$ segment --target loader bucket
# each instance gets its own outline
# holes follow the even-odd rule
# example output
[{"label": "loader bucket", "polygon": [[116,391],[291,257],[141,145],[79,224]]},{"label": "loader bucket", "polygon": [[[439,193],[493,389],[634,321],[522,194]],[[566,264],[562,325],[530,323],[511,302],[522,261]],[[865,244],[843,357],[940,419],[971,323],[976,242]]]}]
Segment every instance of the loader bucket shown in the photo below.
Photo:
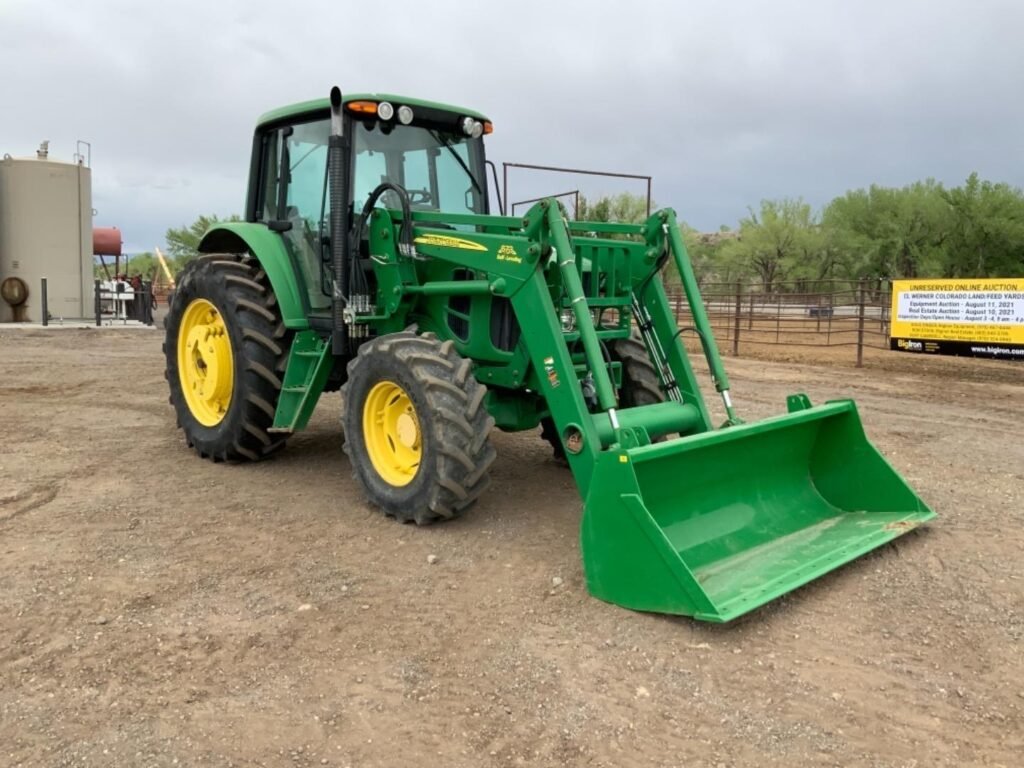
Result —
[{"label": "loader bucket", "polygon": [[585,504],[581,541],[588,588],[596,597],[634,609],[686,615],[713,622],[728,622],[911,530],[935,515],[867,440],[853,401],[832,402],[814,408],[797,396],[797,411],[767,420],[631,449],[604,451],[599,458]]}]

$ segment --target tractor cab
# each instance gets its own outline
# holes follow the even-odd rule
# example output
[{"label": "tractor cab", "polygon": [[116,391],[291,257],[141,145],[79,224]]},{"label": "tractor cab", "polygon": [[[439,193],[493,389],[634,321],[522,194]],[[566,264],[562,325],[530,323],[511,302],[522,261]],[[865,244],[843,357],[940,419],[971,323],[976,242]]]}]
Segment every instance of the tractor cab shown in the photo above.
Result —
[{"label": "tractor cab", "polygon": [[[493,126],[483,115],[467,109],[397,96],[356,94],[345,98],[342,111],[350,172],[346,229],[352,230],[371,194],[383,184],[392,186],[381,194],[377,203],[388,208],[401,208],[400,190],[404,190],[411,210],[458,214],[488,214],[483,137]],[[330,196],[328,185],[328,147],[331,130],[331,110],[327,99],[284,107],[261,116],[254,139],[246,214],[246,221],[261,222],[280,235],[300,277],[309,316],[328,315],[331,309]],[[365,252],[365,239],[359,246]]]}]

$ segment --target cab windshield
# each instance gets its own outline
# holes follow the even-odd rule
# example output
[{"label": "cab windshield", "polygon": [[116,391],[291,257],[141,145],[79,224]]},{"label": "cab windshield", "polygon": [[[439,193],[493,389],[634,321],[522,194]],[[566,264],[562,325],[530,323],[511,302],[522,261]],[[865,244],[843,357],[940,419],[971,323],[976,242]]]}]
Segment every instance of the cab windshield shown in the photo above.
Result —
[{"label": "cab windshield", "polygon": [[[413,210],[440,211],[450,213],[485,213],[483,187],[484,181],[481,140],[412,125],[383,126],[376,121],[356,120],[354,131],[355,164],[353,182],[353,198],[356,212],[361,210],[371,192],[381,183],[388,182],[401,186],[408,191]],[[391,191],[382,198],[385,205],[397,208],[400,204]]]}]

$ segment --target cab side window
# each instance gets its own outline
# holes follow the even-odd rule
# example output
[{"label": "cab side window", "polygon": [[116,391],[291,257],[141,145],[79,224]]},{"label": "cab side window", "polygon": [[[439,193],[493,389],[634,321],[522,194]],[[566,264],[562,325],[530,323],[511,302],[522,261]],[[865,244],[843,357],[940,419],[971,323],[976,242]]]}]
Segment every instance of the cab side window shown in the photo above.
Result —
[{"label": "cab side window", "polygon": [[[322,238],[326,231],[329,214],[329,200],[326,194],[327,151],[329,120],[318,120],[279,128],[266,135],[263,147],[261,195],[257,205],[263,221],[284,221],[291,225],[282,235],[284,243],[302,278],[311,309],[315,312],[329,309],[331,301],[323,257]],[[281,190],[285,193],[282,207]]]},{"label": "cab side window", "polygon": [[286,198],[287,218],[301,219],[307,227],[317,230],[323,225],[323,217],[327,214],[328,202],[325,196],[327,159],[328,121],[320,121],[297,125],[286,139],[289,161],[289,174]]}]

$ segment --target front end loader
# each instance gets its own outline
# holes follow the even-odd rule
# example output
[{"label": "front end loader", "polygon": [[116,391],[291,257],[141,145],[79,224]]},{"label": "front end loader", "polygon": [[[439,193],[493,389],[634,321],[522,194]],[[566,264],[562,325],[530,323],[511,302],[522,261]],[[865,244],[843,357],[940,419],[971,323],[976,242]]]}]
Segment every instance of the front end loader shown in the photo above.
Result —
[{"label": "front end loader", "polygon": [[[455,517],[482,497],[495,456],[489,432],[535,430],[565,459],[583,498],[581,543],[588,590],[599,598],[630,608],[727,622],[913,529],[934,515],[867,439],[852,400],[813,406],[802,393],[789,396],[786,414],[751,424],[739,419],[674,211],[660,210],[640,224],[567,221],[554,200],[539,201],[522,218],[489,214],[484,142],[493,125],[479,112],[386,94],[343,96],[334,88],[330,98],[276,110],[260,118],[255,136],[245,221],[219,224],[203,237],[200,257],[183,271],[166,325],[167,376],[178,420],[189,446],[210,460],[243,461],[269,457],[307,423],[322,392],[341,388],[345,450],[369,502],[398,520],[423,524]],[[713,424],[681,337],[684,332],[697,336],[726,416],[724,425]],[[663,273],[676,271],[694,321],[679,329],[666,297]]]}]

